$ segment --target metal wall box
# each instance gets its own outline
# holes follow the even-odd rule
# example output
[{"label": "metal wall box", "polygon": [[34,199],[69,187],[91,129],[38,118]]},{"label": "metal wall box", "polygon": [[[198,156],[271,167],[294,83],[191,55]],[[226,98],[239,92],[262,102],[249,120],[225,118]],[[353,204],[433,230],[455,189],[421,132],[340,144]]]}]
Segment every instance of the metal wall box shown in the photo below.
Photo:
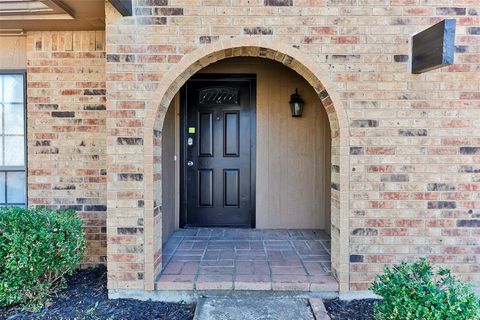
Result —
[{"label": "metal wall box", "polygon": [[109,0],[110,3],[115,7],[117,11],[123,15],[121,16],[132,16],[133,11],[132,6],[132,0]]},{"label": "metal wall box", "polygon": [[453,64],[454,60],[455,40],[455,35],[456,19],[446,19],[413,36],[412,43],[412,73],[418,74],[439,68],[444,66]]}]

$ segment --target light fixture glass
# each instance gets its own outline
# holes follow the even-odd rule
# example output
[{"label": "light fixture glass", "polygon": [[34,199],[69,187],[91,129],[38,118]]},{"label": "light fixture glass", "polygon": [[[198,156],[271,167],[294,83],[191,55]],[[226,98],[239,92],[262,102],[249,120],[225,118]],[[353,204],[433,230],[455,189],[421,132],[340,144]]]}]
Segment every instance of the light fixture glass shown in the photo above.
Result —
[{"label": "light fixture glass", "polygon": [[289,104],[291,109],[292,117],[301,117],[303,109],[304,103],[304,101],[303,101],[298,93],[298,89],[295,89],[295,93],[292,94],[291,97]]}]

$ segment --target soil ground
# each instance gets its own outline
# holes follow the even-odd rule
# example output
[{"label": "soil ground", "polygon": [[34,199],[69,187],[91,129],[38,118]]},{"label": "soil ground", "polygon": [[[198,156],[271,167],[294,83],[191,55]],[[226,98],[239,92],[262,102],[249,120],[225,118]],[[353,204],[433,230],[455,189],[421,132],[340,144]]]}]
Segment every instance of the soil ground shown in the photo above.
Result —
[{"label": "soil ground", "polygon": [[[79,270],[68,279],[68,287],[56,296],[51,298],[46,307],[35,313],[26,312],[18,309],[10,309],[0,308],[0,319],[17,320],[31,320],[35,319],[56,320],[122,320],[126,319],[151,320],[193,320],[195,309],[194,305],[178,303],[168,303],[152,301],[142,301],[126,299],[109,300],[106,284],[106,270],[104,266],[96,268]],[[273,308],[266,302],[271,300],[262,299],[248,303],[241,301],[244,309],[249,306],[250,310],[243,310],[235,303],[235,299],[214,299],[201,302],[201,314],[206,319],[236,319],[259,318],[270,319],[290,319],[292,311],[296,314],[295,319],[308,319],[312,316],[307,306],[307,301],[291,299],[282,301]],[[325,306],[332,320],[374,320],[373,311],[375,300],[371,299],[347,301],[337,299],[324,300]],[[272,311],[272,317],[268,317],[269,313],[264,310],[266,308]],[[287,310],[277,307],[280,305],[288,306]],[[305,316],[299,317],[303,311]],[[259,312],[264,315],[259,317]],[[272,303],[277,299],[271,299]]]},{"label": "soil ground", "polygon": [[324,300],[324,304],[332,320],[374,320],[374,303],[378,300],[372,299],[356,300],[348,301],[344,301],[337,299],[333,299],[329,300]]},{"label": "soil ground", "polygon": [[68,279],[68,287],[57,295],[51,298],[46,307],[37,312],[33,313],[26,312],[16,309],[0,309],[0,319],[17,320],[31,320],[35,319],[56,320],[72,320],[76,319],[80,320],[101,320],[105,319],[112,320],[136,319],[141,320],[189,320],[193,319],[195,308],[193,305],[147,301],[141,301],[129,299],[108,300],[108,294],[106,284],[106,271],[105,267],[99,267],[92,269],[88,269],[78,270],[73,276]]}]

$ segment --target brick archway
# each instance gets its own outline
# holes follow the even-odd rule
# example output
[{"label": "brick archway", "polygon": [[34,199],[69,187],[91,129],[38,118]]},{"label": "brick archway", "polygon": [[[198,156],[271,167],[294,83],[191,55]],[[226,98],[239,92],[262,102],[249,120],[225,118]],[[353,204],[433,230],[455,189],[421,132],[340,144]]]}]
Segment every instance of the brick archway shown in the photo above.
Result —
[{"label": "brick archway", "polygon": [[332,223],[331,229],[332,239],[332,267],[340,285],[340,291],[349,291],[349,266],[348,257],[349,253],[348,220],[348,173],[349,169],[348,142],[348,123],[342,102],[330,83],[327,74],[319,68],[314,58],[305,56],[297,49],[283,44],[274,38],[239,37],[210,44],[200,48],[186,55],[171,69],[162,78],[162,85],[158,88],[156,98],[147,105],[144,130],[145,200],[144,216],[146,221],[153,221],[145,226],[145,289],[152,290],[155,276],[161,271],[161,252],[162,248],[161,237],[161,167],[160,158],[156,150],[161,144],[161,130],[166,112],[174,96],[188,79],[199,70],[215,62],[226,58],[237,57],[255,57],[275,60],[289,67],[305,78],[318,94],[327,113],[331,129],[332,143],[331,209]]}]

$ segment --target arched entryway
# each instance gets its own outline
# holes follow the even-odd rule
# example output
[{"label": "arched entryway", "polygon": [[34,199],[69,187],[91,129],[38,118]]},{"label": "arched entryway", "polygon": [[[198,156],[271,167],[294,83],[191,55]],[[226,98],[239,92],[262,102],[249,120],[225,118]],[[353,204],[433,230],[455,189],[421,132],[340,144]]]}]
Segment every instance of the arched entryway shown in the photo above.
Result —
[{"label": "arched entryway", "polygon": [[[165,75],[166,81],[158,91],[159,99],[157,103],[149,105],[146,117],[145,138],[145,165],[151,164],[151,170],[147,167],[145,171],[146,184],[145,188],[146,200],[153,200],[151,206],[146,205],[145,217],[154,223],[146,226],[145,259],[146,267],[153,267],[153,277],[161,271],[162,251],[162,233],[165,229],[162,211],[162,176],[162,157],[161,152],[163,124],[168,108],[181,87],[196,73],[207,66],[221,60],[236,57],[253,57],[274,60],[292,69],[306,80],[318,97],[325,110],[331,130],[331,177],[330,202],[332,250],[332,269],[340,284],[340,290],[348,290],[348,241],[347,226],[348,204],[348,181],[345,174],[348,170],[348,149],[345,142],[347,135],[347,126],[341,102],[325,81],[320,79],[327,79],[315,65],[315,61],[302,55],[297,49],[283,46],[273,40],[260,42],[251,38],[238,38],[204,47],[193,52],[184,57],[175,68]],[[153,279],[147,279],[147,283],[153,283]]]}]

